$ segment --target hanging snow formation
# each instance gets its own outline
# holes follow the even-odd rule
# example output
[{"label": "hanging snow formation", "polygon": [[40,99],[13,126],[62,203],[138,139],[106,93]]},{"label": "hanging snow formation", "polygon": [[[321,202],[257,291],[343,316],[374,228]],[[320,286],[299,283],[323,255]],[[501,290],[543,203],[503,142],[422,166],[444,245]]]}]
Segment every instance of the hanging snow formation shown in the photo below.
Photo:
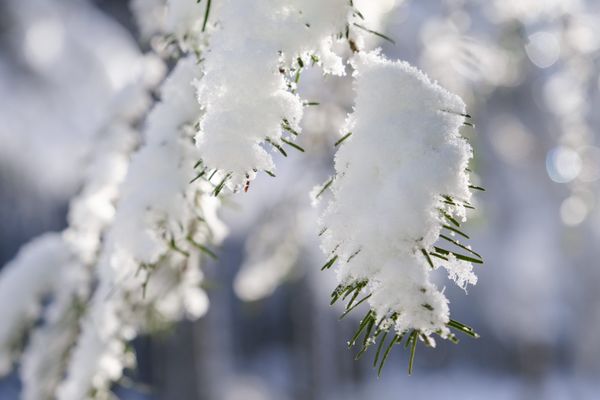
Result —
[{"label": "hanging snow formation", "polygon": [[459,128],[465,120],[465,106],[461,99],[432,82],[420,71],[404,62],[392,62],[376,53],[362,53],[353,58],[356,99],[353,113],[349,115],[344,132],[352,134],[343,141],[335,157],[335,177],[330,185],[332,198],[322,215],[322,248],[336,264],[339,283],[338,293],[356,286],[368,296],[368,302],[377,321],[388,320],[399,335],[413,329],[428,336],[434,333],[448,336],[449,311],[447,299],[431,281],[430,272],[437,254],[446,259],[443,264],[461,287],[477,282],[470,263],[451,254],[435,250],[435,244],[443,234],[442,227],[465,217],[465,205],[470,199],[469,178],[465,171],[472,154],[471,146],[460,135]]},{"label": "hanging snow formation", "polygon": [[254,178],[258,171],[275,172],[275,166],[268,148],[274,148],[283,153],[300,131],[299,125],[303,112],[303,102],[295,92],[295,77],[306,63],[318,62],[326,72],[340,75],[344,73],[342,59],[331,51],[334,36],[343,32],[348,19],[349,7],[346,0],[259,0],[250,2],[222,1],[216,13],[222,26],[211,38],[211,48],[206,57],[204,78],[198,82],[198,99],[205,112],[196,139],[206,166],[220,171],[218,178],[226,181],[227,186],[235,191]]}]

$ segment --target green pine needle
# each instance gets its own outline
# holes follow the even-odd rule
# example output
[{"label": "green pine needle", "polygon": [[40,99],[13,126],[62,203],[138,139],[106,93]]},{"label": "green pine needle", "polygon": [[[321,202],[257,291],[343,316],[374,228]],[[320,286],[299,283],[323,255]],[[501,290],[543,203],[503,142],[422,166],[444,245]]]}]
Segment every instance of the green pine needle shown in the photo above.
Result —
[{"label": "green pine needle", "polygon": [[383,34],[376,31],[370,29],[362,25],[357,23],[353,23],[353,25],[368,32],[386,40],[392,43],[393,44],[395,44],[395,41],[387,36]]},{"label": "green pine needle", "polygon": [[[453,251],[449,251],[449,250],[434,246],[435,251],[440,254],[430,253],[430,254],[439,258],[443,258],[444,257],[439,255],[447,255],[451,254],[455,256],[456,258],[461,260],[479,264],[483,264],[483,260],[464,255]],[[447,257],[445,261],[448,261]]]},{"label": "green pine needle", "polygon": [[453,334],[449,334],[447,337],[447,340],[454,344],[458,344],[460,342],[458,338]]},{"label": "green pine needle", "polygon": [[269,143],[280,152],[283,156],[287,157],[287,154],[283,148],[278,144],[273,141],[269,138],[266,138],[265,141]]},{"label": "green pine needle", "polygon": [[195,177],[191,180],[190,180],[189,184],[191,184],[195,182],[195,181],[199,179],[203,176],[204,176],[206,171],[204,170],[201,172]]},{"label": "green pine needle", "polygon": [[364,287],[364,286],[359,284],[354,291],[354,293],[347,305],[347,310],[351,308],[357,298]]},{"label": "green pine needle", "polygon": [[403,337],[396,334],[392,339],[389,344],[385,351],[379,367],[377,374],[380,378],[383,367],[384,366],[386,361],[393,346],[397,343],[401,342],[402,338]]},{"label": "green pine needle", "polygon": [[215,169],[210,175],[208,179],[208,181],[211,181],[212,179],[218,171],[218,169]]},{"label": "green pine needle", "polygon": [[443,112],[444,112],[461,116],[471,119],[472,117],[471,115],[464,113],[454,111],[443,109],[439,110]]},{"label": "green pine needle", "polygon": [[321,269],[321,271],[331,268],[336,261],[337,261],[338,257],[336,254],[333,258],[328,261],[327,262]]},{"label": "green pine needle", "polygon": [[171,238],[169,242],[169,246],[172,250],[177,252],[184,256],[184,257],[188,257],[190,256],[189,252],[185,251],[186,250],[181,249],[177,246],[174,238]]},{"label": "green pine needle", "polygon": [[363,298],[351,307],[346,309],[343,314],[338,318],[341,319],[342,319],[349,313],[372,296],[372,294],[369,294]]},{"label": "green pine needle", "polygon": [[[284,119],[281,125],[283,129],[292,134],[295,136],[299,136],[299,133],[295,130],[292,128],[287,119]],[[307,105],[312,103],[308,103],[304,105]]]},{"label": "green pine needle", "polygon": [[346,261],[346,263],[348,263],[362,251],[362,249],[359,249],[349,256],[349,257]]},{"label": "green pine needle", "polygon": [[349,132],[337,141],[334,144],[335,147],[339,146],[341,144],[352,135],[352,132]]},{"label": "green pine needle", "polygon": [[380,341],[376,351],[375,357],[374,358],[373,367],[374,369],[377,365],[382,348],[389,331],[390,330],[386,330],[384,333],[384,334]]},{"label": "green pine needle", "polygon": [[370,344],[369,340],[371,337],[371,333],[375,324],[375,319],[374,314],[370,319],[369,323],[368,323],[366,331],[364,335],[362,343],[362,347],[355,357],[355,361],[361,358],[370,346]]},{"label": "green pine needle", "polygon": [[204,32],[206,28],[210,13],[211,5],[211,1],[213,0],[207,0],[207,2],[205,14],[202,28],[202,32]]},{"label": "green pine needle", "polygon": [[468,247],[463,245],[457,241],[445,235],[441,234],[440,233],[440,238],[441,238],[463,249],[480,258],[480,260],[484,258],[478,253]]},{"label": "green pine needle", "polygon": [[343,294],[349,290],[350,290],[350,287],[339,284],[336,288],[332,293],[331,295],[332,299],[330,303],[330,305],[332,305],[336,303]]},{"label": "green pine needle", "polygon": [[373,319],[374,321],[374,316],[372,316],[372,312],[370,309],[365,316],[361,321],[357,330],[349,342],[348,341],[348,346],[351,347],[355,345],[356,341],[362,332]]},{"label": "green pine needle", "polygon": [[412,344],[410,354],[409,361],[408,374],[410,375],[412,374],[414,362],[417,343],[417,336],[418,332],[414,330],[409,338],[409,341],[412,340]]},{"label": "green pine needle", "polygon": [[283,138],[280,140],[285,143],[301,152],[305,152],[304,148],[294,143]]},{"label": "green pine needle", "polygon": [[442,227],[446,229],[456,233],[462,236],[467,239],[470,239],[470,237],[466,234],[459,230],[448,225],[443,225]]},{"label": "green pine needle", "polygon": [[479,338],[481,336],[475,332],[473,328],[470,327],[455,320],[450,319],[450,320],[447,324],[447,326],[453,328],[462,332],[470,336],[475,338]]},{"label": "green pine needle", "polygon": [[334,180],[333,176],[323,187],[317,194],[315,197],[316,198],[320,197],[325,191],[326,190],[331,186]]},{"label": "green pine needle", "polygon": [[218,256],[212,251],[207,247],[195,241],[190,237],[186,239],[195,247],[199,250],[215,260],[217,260]]},{"label": "green pine needle", "polygon": [[354,14],[360,18],[360,19],[365,20],[364,16],[363,15],[359,10],[355,9],[354,10]]},{"label": "green pine needle", "polygon": [[440,210],[443,216],[450,222],[457,227],[460,227],[460,223],[454,218],[444,211],[442,210]]},{"label": "green pine needle", "polygon": [[428,254],[434,257],[439,258],[446,261],[448,261],[450,260],[446,257],[440,254],[434,253],[436,252],[432,252]]},{"label": "green pine needle", "polygon": [[223,179],[215,188],[212,193],[215,197],[219,195],[219,194],[225,186],[227,180],[231,177],[232,173],[228,173]]},{"label": "green pine needle", "polygon": [[429,255],[425,249],[421,249],[422,254],[423,254],[431,268],[435,268],[435,266]]}]

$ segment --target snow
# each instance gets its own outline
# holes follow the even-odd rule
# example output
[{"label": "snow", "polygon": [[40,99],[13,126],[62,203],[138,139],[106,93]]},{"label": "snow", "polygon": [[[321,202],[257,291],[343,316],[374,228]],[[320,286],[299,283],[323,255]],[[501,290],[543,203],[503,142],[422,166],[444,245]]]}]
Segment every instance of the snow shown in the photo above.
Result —
[{"label": "snow", "polygon": [[148,39],[155,35],[165,31],[166,4],[165,0],[130,0],[129,5],[142,38]]},{"label": "snow", "polygon": [[21,249],[15,259],[4,267],[0,280],[0,303],[2,319],[0,326],[0,376],[10,372],[19,344],[23,337],[24,333],[35,321],[42,310],[43,297],[51,291],[56,285],[60,285],[58,270],[69,261],[71,255],[60,234],[56,233],[47,233],[30,242]]},{"label": "snow", "polygon": [[[356,102],[342,135],[352,131],[351,136],[342,143],[335,157],[335,177],[330,187],[332,196],[321,218],[323,252],[329,257],[338,256],[338,282],[343,285],[368,279],[367,293],[372,294],[368,301],[379,319],[398,313],[395,328],[399,334],[414,328],[429,335],[438,331],[447,333],[446,323],[449,319],[448,300],[432,282],[430,276],[431,268],[420,249],[430,249],[438,239],[443,221],[438,209],[445,209],[441,196],[446,195],[466,202],[470,200],[469,180],[465,170],[472,155],[471,147],[460,135],[458,130],[464,121],[465,106],[461,99],[432,82],[420,71],[404,62],[392,62],[374,52],[354,56]],[[462,286],[475,282],[470,263],[454,261],[449,267],[452,277]],[[447,210],[461,220],[466,213],[462,206]]]},{"label": "snow", "polygon": [[200,32],[203,23],[206,4],[201,4],[196,0],[168,0],[167,3],[165,24],[167,31],[175,34],[178,38],[182,38],[192,32]]},{"label": "snow", "polygon": [[[334,35],[344,31],[348,13],[348,7],[345,0],[288,0],[284,1],[262,0],[251,2],[242,2],[227,0],[215,5],[215,14],[222,28],[216,31],[211,40],[211,50],[206,54],[205,75],[198,83],[198,100],[205,113],[200,122],[200,127],[196,140],[205,164],[211,169],[215,168],[221,171],[219,179],[227,178],[227,185],[230,189],[237,190],[244,186],[245,182],[253,179],[258,171],[275,172],[275,165],[268,149],[276,146],[287,147],[282,139],[286,131],[281,124],[287,124],[290,130],[300,132],[299,123],[303,113],[303,102],[295,92],[294,74],[299,67],[297,58],[307,65],[311,62],[311,54],[318,57],[324,71],[340,75],[344,73],[344,67],[340,58],[333,53],[331,48]],[[290,133],[286,133],[288,140],[294,140]]]},{"label": "snow", "polygon": [[62,238],[71,255],[70,259],[62,264],[53,266],[53,273],[60,277],[60,284],[53,288],[52,302],[45,311],[42,324],[34,328],[22,358],[21,375],[23,386],[23,398],[34,400],[51,396],[63,377],[69,353],[74,346],[79,332],[80,319],[92,289],[93,267],[100,249],[103,235],[106,229],[113,221],[115,213],[114,204],[118,198],[120,185],[125,177],[130,155],[137,144],[138,132],[130,128],[144,113],[149,103],[148,95],[144,86],[144,81],[141,76],[138,83],[122,91],[115,101],[114,118],[108,126],[99,132],[93,160],[90,163],[85,174],[86,183],[80,194],[71,201],[68,219],[70,225],[63,233]]},{"label": "snow", "polygon": [[216,216],[220,200],[209,196],[212,187],[205,179],[190,183],[195,174],[194,165],[199,158],[191,136],[194,131],[189,127],[199,118],[192,81],[201,75],[193,56],[179,61],[161,88],[161,99],[148,115],[144,131],[144,145],[133,155],[115,214],[115,221],[109,231],[96,268],[99,286],[91,300],[88,311],[83,321],[81,334],[68,367],[67,379],[57,388],[58,399],[81,399],[91,389],[101,392],[108,390],[110,383],[120,377],[123,369],[131,365],[131,355],[126,350],[125,343],[142,331],[157,329],[156,323],[168,323],[185,317],[198,318],[208,309],[208,300],[200,285],[204,276],[198,267],[200,254],[196,244],[219,243],[225,231]]},{"label": "snow", "polygon": [[[0,333],[0,365],[6,372],[13,362],[13,339],[37,319],[43,294],[54,295],[23,357],[24,398],[33,399],[49,396],[64,400],[80,400],[92,392],[101,396],[109,394],[110,387],[136,359],[126,344],[141,333],[154,331],[183,318],[197,319],[206,313],[210,301],[201,286],[205,276],[199,266],[227,233],[217,214],[222,202],[215,190],[222,181],[233,192],[247,187],[259,171],[276,172],[271,150],[286,147],[300,131],[305,102],[297,93],[297,80],[304,65],[317,64],[325,74],[344,75],[347,66],[332,48],[352,20],[347,0],[257,0],[251,3],[228,0],[214,3],[209,28],[212,36],[210,50],[204,52],[205,35],[201,33],[204,10],[195,0],[171,0],[132,4],[137,17],[149,23],[141,27],[143,35],[163,34],[175,37],[182,51],[195,53],[177,61],[143,127],[143,138],[134,127],[149,106],[146,90],[160,79],[163,64],[152,57],[110,57],[110,48],[98,46],[110,87],[121,92],[96,149],[82,193],[71,204],[67,231],[33,243],[18,257],[0,281],[0,296],[22,296],[21,305],[7,312],[9,324]],[[431,82],[424,74],[403,62],[390,62],[378,54],[360,52],[353,57],[356,103],[342,134],[353,133],[340,146],[335,161],[336,174],[330,188],[331,198],[322,216],[324,252],[338,258],[337,277],[342,286],[367,280],[368,303],[376,315],[400,334],[415,328],[425,335],[448,335],[449,301],[430,279],[431,269],[443,267],[462,289],[477,282],[471,263],[449,256],[448,262],[431,264],[420,251],[431,251],[445,222],[439,210],[464,221],[466,214],[461,202],[470,201],[469,179],[465,172],[472,150],[457,131],[464,121],[465,106],[461,99]],[[257,236],[263,243],[248,242],[249,258],[236,279],[236,294],[249,301],[267,296],[285,279],[302,251],[297,242],[302,231],[292,232],[297,222],[290,218],[288,224],[266,224]],[[26,290],[14,294],[13,283],[33,279]],[[370,11],[377,14],[393,5],[393,1]],[[444,205],[443,196],[458,200],[458,205]],[[139,86],[126,87],[135,75]],[[45,247],[43,240],[56,241]]]}]

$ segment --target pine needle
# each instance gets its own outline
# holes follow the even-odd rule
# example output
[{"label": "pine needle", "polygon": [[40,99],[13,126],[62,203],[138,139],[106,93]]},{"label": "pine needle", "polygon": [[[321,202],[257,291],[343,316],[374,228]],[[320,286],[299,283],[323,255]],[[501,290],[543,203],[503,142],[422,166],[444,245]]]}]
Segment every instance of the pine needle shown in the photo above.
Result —
[{"label": "pine needle", "polygon": [[417,331],[413,331],[409,340],[412,340],[412,344],[410,354],[409,360],[408,375],[412,375],[414,361],[417,343]]},{"label": "pine needle", "polygon": [[470,239],[470,237],[466,234],[459,230],[448,225],[443,225],[443,228],[447,229],[460,235],[467,239]]},{"label": "pine needle", "polygon": [[206,254],[215,260],[219,259],[218,258],[218,257],[215,253],[205,246],[195,241],[190,237],[186,239],[195,247],[202,252]]},{"label": "pine needle", "polygon": [[443,109],[439,110],[443,112],[444,112],[461,116],[471,119],[472,117],[471,115],[464,113],[454,111]]},{"label": "pine needle", "polygon": [[455,320],[450,319],[450,320],[447,324],[448,327],[451,327],[460,331],[470,336],[475,338],[479,338],[480,336],[471,327],[461,323]]},{"label": "pine needle", "polygon": [[324,191],[328,189],[330,187],[334,180],[333,176],[323,187],[317,194],[315,197],[316,198],[317,198],[322,195]]},{"label": "pine needle", "polygon": [[202,28],[202,32],[204,32],[206,28],[207,23],[209,18],[211,6],[211,1],[213,0],[207,0],[207,2],[205,14]]},{"label": "pine needle", "polygon": [[[461,260],[479,264],[483,264],[483,260],[475,258],[458,253],[441,248],[437,247],[433,247],[437,253],[441,253],[443,255],[453,254],[456,258]],[[439,258],[445,258],[439,254],[431,253],[432,256],[435,256]],[[447,257],[445,261],[448,261]]]},{"label": "pine needle", "polygon": [[321,269],[321,271],[331,268],[336,261],[337,261],[338,257],[336,254],[335,256],[326,263]]},{"label": "pine needle", "polygon": [[337,141],[334,143],[334,147],[336,147],[340,145],[342,143],[352,135],[352,132],[349,132]]},{"label": "pine needle", "polygon": [[393,44],[395,44],[395,41],[387,36],[383,34],[376,31],[370,29],[362,25],[357,23],[353,23],[353,25],[368,32],[386,40],[392,43]]},{"label": "pine needle", "polygon": [[383,337],[382,337],[377,349],[376,352],[373,364],[373,368],[375,368],[379,359],[380,353],[386,338],[388,334],[389,330],[387,331],[385,331]]},{"label": "pine needle", "polygon": [[[299,136],[299,133],[291,127],[288,120],[286,119],[284,119],[282,124],[282,128],[295,136]],[[307,105],[312,105],[314,104],[308,103],[304,104]],[[317,102],[316,104],[318,104]]]},{"label": "pine needle", "polygon": [[431,256],[442,259],[443,260],[448,261],[450,260],[446,257],[445,257],[442,255],[435,253],[431,252],[433,253],[429,253]]},{"label": "pine needle", "polygon": [[431,268],[435,268],[435,266],[432,261],[429,255],[425,249],[421,249],[422,254],[424,255],[427,261]]},{"label": "pine needle", "polygon": [[354,346],[355,343],[361,333],[373,319],[371,310],[369,310],[365,316],[361,321],[359,327],[352,338],[348,343],[349,348],[350,347]]},{"label": "pine needle", "polygon": [[450,222],[454,225],[458,227],[460,227],[460,223],[454,218],[444,211],[442,210],[440,210],[443,216]]},{"label": "pine needle", "polygon": [[212,193],[215,197],[218,196],[220,192],[221,192],[225,185],[227,180],[231,177],[232,173],[228,173],[223,179],[215,188]]},{"label": "pine needle", "polygon": [[195,182],[195,181],[199,179],[203,176],[204,176],[206,171],[205,170],[201,172],[195,177],[191,180],[190,180],[189,184],[191,184]]},{"label": "pine needle", "polygon": [[398,342],[402,340],[402,336],[395,335],[390,342],[384,354],[378,370],[378,377],[380,377],[384,365],[386,361],[393,346]]},{"label": "pine needle", "polygon": [[484,258],[478,253],[468,247],[449,237],[445,235],[441,234],[440,233],[440,237],[445,240],[463,249],[480,258],[480,260]]},{"label": "pine needle", "polygon": [[287,157],[287,154],[283,148],[278,144],[274,142],[269,138],[266,138],[265,140],[278,150],[283,156]]},{"label": "pine needle", "polygon": [[371,293],[363,298],[351,307],[346,309],[346,310],[339,318],[339,319],[343,319],[346,315],[368,299],[373,295]]},{"label": "pine needle", "polygon": [[285,143],[301,152],[305,152],[304,148],[294,143],[283,138],[280,140]]}]

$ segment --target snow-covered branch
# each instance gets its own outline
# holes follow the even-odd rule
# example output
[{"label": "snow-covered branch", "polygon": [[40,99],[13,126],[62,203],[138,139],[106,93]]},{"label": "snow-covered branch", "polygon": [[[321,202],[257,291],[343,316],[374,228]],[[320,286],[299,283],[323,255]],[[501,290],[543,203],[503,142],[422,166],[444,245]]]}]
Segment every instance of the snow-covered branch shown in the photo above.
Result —
[{"label": "snow-covered branch", "polygon": [[335,36],[343,32],[347,22],[349,8],[346,0],[262,0],[247,2],[226,0],[220,2],[215,13],[222,27],[212,36],[210,53],[206,54],[205,75],[198,85],[198,97],[201,107],[205,110],[196,139],[206,168],[219,171],[217,179],[234,191],[250,184],[258,171],[276,172],[270,149],[285,154],[287,149],[297,146],[293,143],[298,135],[304,106],[302,100],[294,91],[303,66],[313,62],[321,64],[326,72],[344,74],[342,60],[330,50]]},{"label": "snow-covered branch", "polygon": [[[332,296],[332,302],[349,299],[346,314],[365,301],[370,307],[351,343],[364,333],[363,350],[379,340],[378,358],[386,337],[391,338],[380,365],[393,345],[405,338],[414,348],[419,339],[433,346],[433,334],[454,340],[450,327],[473,335],[471,329],[451,319],[447,299],[433,282],[431,272],[442,266],[461,288],[477,282],[471,264],[481,262],[481,257],[458,239],[471,197],[468,164],[473,152],[458,130],[468,119],[462,99],[431,82],[423,73],[403,62],[391,62],[377,52],[366,52],[363,34],[384,36],[366,27],[363,16],[348,0],[226,0],[198,4],[195,0],[133,1],[132,7],[145,39],[157,34],[165,43],[178,45],[170,55],[175,67],[159,89],[159,99],[147,114],[140,136],[135,128],[150,107],[149,91],[158,81],[141,77],[139,83],[126,90],[115,106],[114,117],[101,133],[82,193],[71,203],[68,228],[64,233],[45,236],[26,247],[0,278],[0,299],[11,298],[12,309],[5,312],[0,331],[0,372],[8,372],[20,348],[14,345],[39,318],[44,295],[51,299],[23,357],[22,372],[25,399],[54,398],[72,400],[109,394],[110,388],[136,360],[127,344],[140,333],[151,332],[186,317],[193,319],[202,316],[208,308],[208,298],[202,287],[201,262],[216,257],[214,250],[227,232],[217,215],[222,200],[217,196],[225,187],[232,191],[246,190],[260,170],[274,176],[273,150],[287,156],[287,151],[305,150],[296,143],[306,102],[297,93],[301,73],[309,64],[318,65],[325,74],[344,75],[347,68],[354,69],[355,106],[336,145],[335,175],[314,197],[331,195],[321,219],[322,248],[329,258],[324,270],[336,265],[339,284]],[[256,243],[235,288],[249,300],[270,294],[299,255],[293,228],[278,221],[276,230],[269,223],[258,236],[266,243]],[[338,42],[353,53],[349,66],[344,59],[346,53],[335,48]],[[255,283],[260,271],[272,281]]]},{"label": "snow-covered branch", "polygon": [[0,280],[0,303],[2,307],[2,322],[0,326],[0,374],[4,375],[10,370],[20,347],[20,342],[27,331],[40,314],[42,299],[58,284],[57,280],[59,276],[56,271],[69,261],[70,252],[59,234],[55,233],[48,233],[36,239],[22,248],[17,256],[13,261],[6,265]]},{"label": "snow-covered branch", "polygon": [[91,301],[77,346],[70,361],[67,377],[58,390],[59,399],[81,399],[91,390],[102,392],[108,390],[111,382],[121,377],[123,368],[131,366],[132,355],[126,351],[126,343],[140,332],[159,328],[155,324],[176,321],[186,316],[196,319],[206,311],[209,301],[200,286],[202,275],[198,267],[199,255],[213,255],[206,243],[218,243],[223,234],[222,227],[216,218],[217,199],[208,195],[212,189],[208,182],[199,180],[191,184],[198,155],[192,139],[192,127],[198,116],[192,81],[201,74],[193,57],[180,60],[161,89],[162,99],[152,110],[147,119],[144,145],[134,154],[123,186],[114,224],[109,232],[97,266],[99,285]]},{"label": "snow-covered branch", "polygon": [[[375,53],[360,53],[353,58],[356,98],[354,112],[349,115],[340,147],[335,158],[336,175],[327,186],[331,190],[332,198],[322,216],[322,248],[330,259],[324,268],[336,265],[339,284],[332,296],[333,301],[349,298],[347,312],[363,301],[368,301],[369,309],[358,333],[365,327],[365,347],[392,328],[397,339],[410,332],[417,332],[427,343],[433,343],[430,337],[434,332],[445,338],[450,335],[448,300],[431,281],[431,270],[439,266],[438,260],[448,269],[451,277],[462,287],[476,282],[470,261],[480,262],[480,256],[453,238],[458,229],[459,220],[464,220],[471,196],[467,171],[472,152],[470,145],[460,136],[459,129],[465,121],[465,106],[461,99],[433,83],[420,71],[404,62],[392,62]],[[440,238],[448,240],[443,244],[436,244]],[[445,250],[449,245],[459,250]]]}]

